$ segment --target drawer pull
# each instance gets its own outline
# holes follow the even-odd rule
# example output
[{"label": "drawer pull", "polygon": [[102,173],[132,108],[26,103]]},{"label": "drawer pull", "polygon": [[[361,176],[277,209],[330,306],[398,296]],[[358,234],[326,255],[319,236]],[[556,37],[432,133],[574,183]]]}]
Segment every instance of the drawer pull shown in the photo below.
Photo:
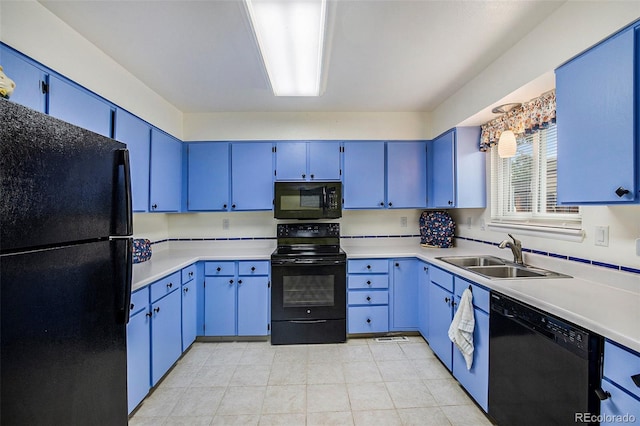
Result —
[{"label": "drawer pull", "polygon": [[229,279],[229,284],[232,285],[234,281],[232,278],[230,281]]},{"label": "drawer pull", "polygon": [[635,374],[637,375],[632,375],[631,378],[634,383],[637,387],[640,387],[640,374]]},{"label": "drawer pull", "polygon": [[252,266],[251,269],[252,272],[256,270],[255,266]]},{"label": "drawer pull", "polygon": [[371,323],[371,319],[369,318],[367,318],[366,321],[368,324]]},{"label": "drawer pull", "polygon": [[222,271],[221,270],[221,267],[217,267],[216,270],[218,272]]},{"label": "drawer pull", "polygon": [[367,296],[366,300],[370,302],[371,301],[371,297],[369,296]]},{"label": "drawer pull", "polygon": [[183,290],[185,294],[189,291],[189,288],[188,287]]},{"label": "drawer pull", "polygon": [[191,277],[193,276],[193,272],[189,272],[188,276],[189,274],[189,277]]},{"label": "drawer pull", "polygon": [[135,305],[132,303],[130,305],[130,310],[133,310]]},{"label": "drawer pull", "polygon": [[152,313],[151,312],[147,312],[145,315],[145,316],[150,317],[152,316]]},{"label": "drawer pull", "polygon": [[167,288],[170,288],[168,289],[172,288],[172,283],[168,283],[167,286]]},{"label": "drawer pull", "polygon": [[238,280],[238,285],[241,285],[242,284],[242,280],[240,280],[242,279]]},{"label": "drawer pull", "polygon": [[611,396],[610,392],[606,391],[601,388],[598,388],[594,390],[598,398],[602,401],[603,401],[611,397]]},{"label": "drawer pull", "polygon": [[371,269],[371,265],[367,265],[366,267],[369,271]]},{"label": "drawer pull", "polygon": [[160,311],[160,307],[155,307],[153,311],[157,313]]},{"label": "drawer pull", "polygon": [[369,279],[366,283],[367,285],[371,285],[372,284],[370,280]]}]

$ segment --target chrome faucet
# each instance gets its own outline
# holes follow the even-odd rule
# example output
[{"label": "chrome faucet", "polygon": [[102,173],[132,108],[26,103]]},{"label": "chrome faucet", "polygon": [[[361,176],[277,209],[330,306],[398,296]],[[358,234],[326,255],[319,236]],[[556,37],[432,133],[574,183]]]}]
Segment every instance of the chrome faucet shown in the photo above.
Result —
[{"label": "chrome faucet", "polygon": [[522,252],[522,246],[521,241],[516,239],[510,234],[507,235],[513,240],[513,242],[506,239],[499,243],[499,248],[503,249],[509,247],[513,253],[514,259],[514,263],[521,264],[519,265],[524,265],[523,257]]}]

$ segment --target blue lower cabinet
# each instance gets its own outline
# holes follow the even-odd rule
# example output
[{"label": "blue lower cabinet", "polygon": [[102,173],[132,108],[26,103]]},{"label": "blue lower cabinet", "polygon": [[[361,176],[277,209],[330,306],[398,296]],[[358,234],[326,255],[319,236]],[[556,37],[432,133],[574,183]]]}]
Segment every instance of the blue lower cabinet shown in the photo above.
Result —
[{"label": "blue lower cabinet", "polygon": [[211,261],[205,263],[204,308],[204,336],[267,336],[269,332],[269,291],[270,287],[269,270],[269,261],[257,261],[221,262]]},{"label": "blue lower cabinet", "polygon": [[131,413],[149,392],[150,386],[150,336],[149,329],[150,325],[149,304],[149,295],[148,288],[146,287],[133,293],[131,297],[131,314],[127,328],[127,380],[128,402],[128,412]]},{"label": "blue lower cabinet", "polygon": [[388,320],[389,316],[388,309],[388,305],[378,305],[374,306],[348,306],[348,331],[350,334],[369,333],[383,333],[389,331],[389,325]]},{"label": "blue lower cabinet", "polygon": [[601,381],[601,388],[610,395],[607,399],[601,402],[601,412],[602,420],[599,425],[619,425],[625,423],[634,423],[633,418],[636,422],[640,417],[640,401],[609,381],[606,378]]},{"label": "blue lower cabinet", "polygon": [[184,352],[195,340],[197,332],[197,300],[196,281],[192,280],[183,285],[181,289],[182,297],[182,351]]},{"label": "blue lower cabinet", "polygon": [[[474,312],[475,326],[473,335],[474,345],[473,361],[471,369],[467,370],[466,362],[460,351],[455,346],[453,349],[453,365],[452,372],[454,376],[466,390],[487,413],[488,411],[488,390],[489,346],[489,315],[485,312],[475,307]],[[456,298],[458,302],[460,298]]]},{"label": "blue lower cabinet", "polygon": [[397,259],[391,261],[392,267],[391,266],[392,275],[390,292],[390,322],[389,327],[390,331],[418,331],[418,269],[419,263],[417,259]]},{"label": "blue lower cabinet", "polygon": [[448,336],[448,330],[452,320],[453,308],[453,293],[443,288],[431,281],[428,294],[429,304],[428,310],[429,326],[429,344],[434,353],[444,364],[451,372],[452,366],[452,343]]},{"label": "blue lower cabinet", "polygon": [[429,277],[429,264],[423,262],[419,262],[418,271],[418,328],[422,336],[427,340],[429,340],[429,321],[428,317],[429,309],[428,311],[429,303],[429,286],[430,282]]},{"label": "blue lower cabinet", "polygon": [[182,353],[181,328],[181,293],[178,286],[175,291],[155,302],[151,306],[152,315],[151,328],[151,385],[155,386],[158,382],[177,360]]}]

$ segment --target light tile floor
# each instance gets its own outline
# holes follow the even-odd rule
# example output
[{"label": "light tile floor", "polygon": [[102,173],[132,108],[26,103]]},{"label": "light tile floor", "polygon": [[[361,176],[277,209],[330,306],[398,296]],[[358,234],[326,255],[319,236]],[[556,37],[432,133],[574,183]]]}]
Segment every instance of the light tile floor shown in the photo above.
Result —
[{"label": "light tile floor", "polygon": [[351,339],[345,344],[273,346],[266,342],[197,342],[186,352],[173,369],[139,407],[130,420],[129,425],[343,425],[491,425],[491,423],[436,358],[422,337],[411,336],[407,342],[376,342],[373,338]]}]

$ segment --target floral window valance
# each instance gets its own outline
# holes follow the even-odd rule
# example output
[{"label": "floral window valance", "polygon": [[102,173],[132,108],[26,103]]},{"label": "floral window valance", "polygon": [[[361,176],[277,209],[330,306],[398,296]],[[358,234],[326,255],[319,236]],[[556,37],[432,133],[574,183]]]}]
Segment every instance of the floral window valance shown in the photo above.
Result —
[{"label": "floral window valance", "polygon": [[491,147],[497,145],[501,133],[506,130],[512,130],[515,134],[517,138],[533,133],[542,128],[548,127],[550,123],[555,122],[556,116],[556,101],[555,90],[552,90],[532,100],[481,126],[480,151],[486,151]]}]

